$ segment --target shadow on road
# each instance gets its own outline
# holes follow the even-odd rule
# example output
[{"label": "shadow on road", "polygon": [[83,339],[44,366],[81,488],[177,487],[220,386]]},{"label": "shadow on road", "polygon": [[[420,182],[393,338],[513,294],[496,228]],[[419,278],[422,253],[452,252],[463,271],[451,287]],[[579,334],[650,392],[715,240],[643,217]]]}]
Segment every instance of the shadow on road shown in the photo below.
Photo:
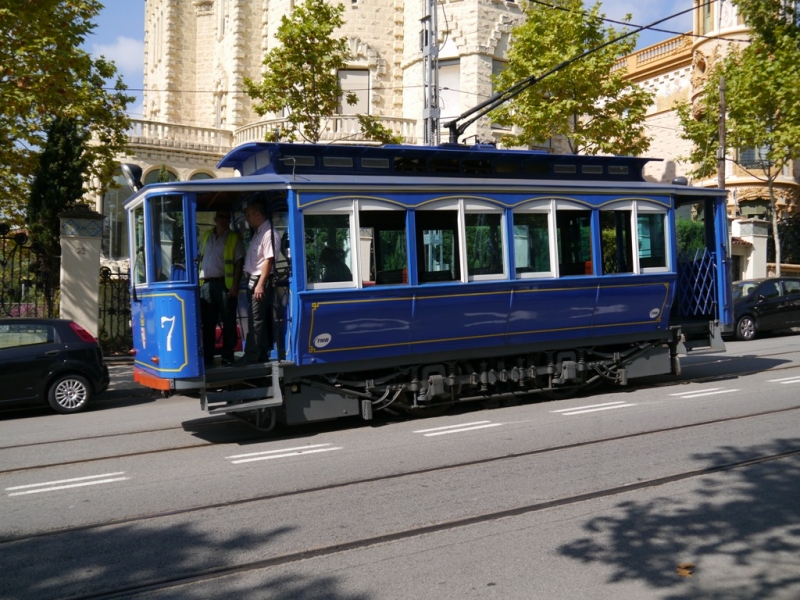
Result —
[{"label": "shadow on road", "polygon": [[[271,548],[279,538],[293,531],[292,527],[277,527],[260,534],[254,533],[252,528],[244,527],[241,531],[229,533],[227,539],[209,535],[201,526],[187,523],[168,526],[151,523],[76,532],[2,544],[4,576],[0,581],[0,598],[35,598],[39,600],[80,597],[90,597],[166,579],[175,579],[223,568],[237,559],[255,561],[270,558]],[[253,584],[254,578],[242,579],[242,573],[234,573],[226,579],[211,579],[158,592],[157,598],[290,598],[300,600],[326,598],[333,600],[367,600],[367,596],[340,593],[338,580],[331,576],[308,578],[262,571],[256,574],[259,583]]]},{"label": "shadow on road", "polygon": [[[724,471],[697,479],[693,490],[681,495],[660,496],[648,501],[627,501],[617,504],[613,515],[591,518],[582,526],[587,536],[560,547],[561,554],[583,563],[603,563],[614,570],[607,582],[642,581],[671,595],[658,595],[672,600],[694,598],[737,600],[760,598],[799,598],[800,592],[800,457],[796,456]],[[800,449],[800,439],[790,439],[748,448],[724,447],[713,453],[692,457],[704,466],[722,466],[763,456],[782,454]],[[693,564],[691,579],[677,573],[677,565]]]}]

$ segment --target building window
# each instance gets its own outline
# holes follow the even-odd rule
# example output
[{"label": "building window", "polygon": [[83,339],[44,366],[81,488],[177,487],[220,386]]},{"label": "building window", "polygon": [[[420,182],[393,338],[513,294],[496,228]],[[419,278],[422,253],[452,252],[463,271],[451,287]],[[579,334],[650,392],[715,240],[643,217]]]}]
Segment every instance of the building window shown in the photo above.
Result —
[{"label": "building window", "polygon": [[[338,71],[339,80],[343,91],[343,96],[340,100],[339,110],[338,113],[343,115],[370,114],[370,100],[369,96],[370,84],[370,76],[368,70],[362,70],[348,69]],[[355,94],[358,100],[356,104],[348,104],[344,96],[349,93]]]},{"label": "building window", "polygon": [[203,172],[198,172],[191,176],[189,180],[199,180],[214,179],[213,175],[208,174]]},{"label": "building window", "polygon": [[[144,178],[143,182],[145,185],[160,182],[160,169],[154,169],[147,173]],[[171,182],[179,180],[178,176],[172,171],[166,168],[167,178],[167,182]]]},{"label": "building window", "polygon": [[766,168],[769,166],[768,151],[767,145],[755,148],[750,148],[739,150],[739,165],[745,168]]},{"label": "building window", "polygon": [[114,181],[117,187],[106,190],[103,196],[103,204],[104,226],[102,245],[103,254],[107,259],[120,260],[128,257],[128,231],[126,223],[126,215],[123,204],[132,193],[120,169],[116,170],[114,177]]},{"label": "building window", "polygon": [[700,24],[701,34],[706,34],[713,31],[713,21],[712,2],[708,1],[702,4],[700,8]]},{"label": "building window", "polygon": [[455,118],[462,112],[460,86],[460,59],[453,60],[440,60],[438,64],[439,66],[439,97],[440,119],[442,123]]}]

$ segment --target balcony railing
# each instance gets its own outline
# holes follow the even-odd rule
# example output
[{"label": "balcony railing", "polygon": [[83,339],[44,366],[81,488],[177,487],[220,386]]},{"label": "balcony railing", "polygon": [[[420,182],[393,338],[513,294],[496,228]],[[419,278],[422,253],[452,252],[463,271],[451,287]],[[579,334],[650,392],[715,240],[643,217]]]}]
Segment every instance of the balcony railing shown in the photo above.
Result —
[{"label": "balcony railing", "polygon": [[233,133],[229,131],[211,128],[198,127],[144,120],[132,120],[130,129],[128,131],[129,143],[133,145],[140,144],[150,146],[155,146],[220,154],[225,154],[232,148],[233,140]]},{"label": "balcony railing", "polygon": [[678,36],[640,50],[620,59],[611,70],[614,71],[627,67],[627,71],[629,76],[636,71],[656,62],[660,62],[666,59],[674,60],[676,55],[685,54],[687,58],[691,56],[691,38],[687,36]]},{"label": "balcony railing", "polygon": [[[132,120],[128,132],[129,144],[136,145],[154,146],[224,155],[235,147],[248,142],[273,140],[276,129],[284,129],[286,118],[268,119],[240,127],[234,132],[211,128],[197,127],[146,120]],[[327,120],[320,140],[321,144],[340,141],[357,142],[366,142],[356,117],[352,115],[338,115]],[[398,118],[380,118],[380,122],[386,127],[402,137],[403,143],[416,144],[415,129],[417,120]]]},{"label": "balcony railing", "polygon": [[[327,119],[319,141],[324,144],[338,141],[359,142],[366,141],[361,130],[360,125],[355,115],[338,115]],[[233,145],[237,146],[249,142],[257,142],[275,139],[275,131],[284,129],[287,118],[267,119],[238,128],[234,133]],[[403,137],[403,143],[416,144],[415,130],[416,120],[412,119],[380,117],[380,124]]]}]

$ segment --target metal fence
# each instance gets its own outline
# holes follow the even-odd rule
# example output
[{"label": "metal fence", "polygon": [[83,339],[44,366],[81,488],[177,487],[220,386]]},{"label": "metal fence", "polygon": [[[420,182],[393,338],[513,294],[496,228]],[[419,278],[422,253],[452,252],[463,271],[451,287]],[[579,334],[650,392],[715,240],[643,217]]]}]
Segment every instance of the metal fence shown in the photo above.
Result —
[{"label": "metal fence", "polygon": [[128,355],[133,346],[132,338],[129,282],[129,276],[127,271],[103,267],[100,271],[99,318],[99,339],[105,355]]},{"label": "metal fence", "polygon": [[[56,267],[58,260],[44,260],[43,250],[32,243],[26,231],[12,231],[9,225],[0,222],[0,318],[20,318],[25,317],[58,318],[60,310],[60,290],[54,277],[49,277],[49,271]],[[132,336],[130,318],[129,275],[126,270],[103,267],[100,271],[99,312],[99,341],[106,355],[128,355],[132,346]]]},{"label": "metal fence", "polygon": [[47,290],[41,250],[33,245],[27,233],[23,231],[12,231],[8,224],[0,223],[0,317],[58,317],[60,295],[58,289]]}]

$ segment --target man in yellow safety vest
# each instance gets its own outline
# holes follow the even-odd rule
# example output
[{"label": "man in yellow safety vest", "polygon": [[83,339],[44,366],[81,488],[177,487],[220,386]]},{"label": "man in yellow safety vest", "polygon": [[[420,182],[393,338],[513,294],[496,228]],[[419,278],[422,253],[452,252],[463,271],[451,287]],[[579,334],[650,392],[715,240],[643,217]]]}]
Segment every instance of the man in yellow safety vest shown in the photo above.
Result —
[{"label": "man in yellow safety vest", "polygon": [[202,235],[198,243],[201,260],[200,264],[201,298],[201,315],[203,335],[203,353],[206,367],[214,367],[216,328],[221,316],[223,340],[222,354],[222,365],[232,364],[234,357],[234,350],[237,340],[236,317],[238,296],[244,261],[244,248],[240,235],[230,229],[231,215],[227,209],[218,209],[214,217],[215,227]]}]

